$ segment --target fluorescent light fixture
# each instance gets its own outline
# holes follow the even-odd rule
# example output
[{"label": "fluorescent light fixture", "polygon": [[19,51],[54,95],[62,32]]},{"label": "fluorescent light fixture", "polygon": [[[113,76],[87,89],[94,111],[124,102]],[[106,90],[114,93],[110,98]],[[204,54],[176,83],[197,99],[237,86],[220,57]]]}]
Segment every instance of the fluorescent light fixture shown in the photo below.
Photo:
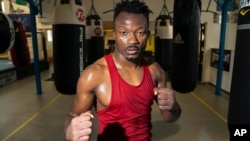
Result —
[{"label": "fluorescent light fixture", "polygon": [[1,1],[1,5],[3,13],[5,13],[5,8],[4,1]]},{"label": "fluorescent light fixture", "polygon": [[52,30],[47,30],[47,40],[48,42],[52,42],[53,41],[52,34]]}]

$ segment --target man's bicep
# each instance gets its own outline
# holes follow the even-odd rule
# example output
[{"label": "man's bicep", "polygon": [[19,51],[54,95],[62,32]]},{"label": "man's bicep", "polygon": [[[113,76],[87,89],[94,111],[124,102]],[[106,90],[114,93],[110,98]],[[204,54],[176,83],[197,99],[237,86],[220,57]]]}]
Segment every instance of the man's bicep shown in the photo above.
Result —
[{"label": "man's bicep", "polygon": [[77,91],[73,104],[71,112],[77,113],[78,114],[91,110],[92,106],[93,106],[94,98],[94,90],[93,92],[94,87],[92,83],[91,85],[91,82],[87,82],[85,78],[81,76],[78,81],[77,86]]},{"label": "man's bicep", "polygon": [[93,94],[88,94],[87,93],[80,95],[76,95],[75,99],[74,100],[71,112],[75,113],[76,114],[80,114],[91,110],[93,105],[94,96],[91,95]]}]

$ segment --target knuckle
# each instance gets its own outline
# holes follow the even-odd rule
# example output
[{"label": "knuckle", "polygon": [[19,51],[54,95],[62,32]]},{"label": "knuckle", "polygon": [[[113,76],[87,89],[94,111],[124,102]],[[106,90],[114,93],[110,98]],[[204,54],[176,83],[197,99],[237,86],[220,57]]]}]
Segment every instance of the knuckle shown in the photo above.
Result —
[{"label": "knuckle", "polygon": [[84,136],[80,139],[83,141],[87,141],[91,138],[88,136]]},{"label": "knuckle", "polygon": [[72,117],[71,123],[72,125],[77,124],[78,119],[79,118],[75,117],[73,119]]},{"label": "knuckle", "polygon": [[92,133],[92,129],[91,128],[87,128],[89,129],[86,129],[86,133],[90,135]]}]

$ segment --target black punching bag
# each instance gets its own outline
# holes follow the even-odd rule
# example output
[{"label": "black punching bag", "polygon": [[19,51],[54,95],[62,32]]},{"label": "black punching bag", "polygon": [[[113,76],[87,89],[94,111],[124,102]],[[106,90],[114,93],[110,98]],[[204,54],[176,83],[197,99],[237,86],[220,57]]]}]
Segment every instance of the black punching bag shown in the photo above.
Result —
[{"label": "black punching bag", "polygon": [[54,70],[54,79],[56,88],[60,93],[67,94],[76,94],[76,87],[77,81],[79,77],[85,66],[84,65],[85,60],[84,59],[84,55],[85,23],[85,12],[81,0],[59,0],[54,10],[53,15],[53,19],[52,23],[53,27],[53,48]]},{"label": "black punching bag", "polygon": [[87,16],[86,19],[85,34],[85,39],[86,45],[85,43],[86,47],[86,64],[87,66],[90,65],[91,59],[91,56],[89,61],[89,56],[87,52],[89,52],[88,48],[92,47],[91,46],[91,42],[92,30],[93,28],[91,22],[91,17]]},{"label": "black punching bag", "polygon": [[[250,34],[250,2],[245,2],[245,3],[241,0],[242,1],[238,16],[238,22],[236,38],[236,42],[234,62],[232,77],[232,81],[231,85],[229,105],[228,118],[228,123],[230,131],[230,135],[234,135],[236,129],[248,129],[248,137],[249,137],[250,131],[250,54],[249,56],[250,50],[250,44],[249,40]],[[236,137],[230,136],[230,141],[234,141],[242,139],[245,139],[241,135],[238,139],[236,135]],[[234,139],[235,138],[235,140],[231,140]]]},{"label": "black punching bag", "polygon": [[93,1],[90,9],[86,18],[86,25],[87,29],[86,31],[87,43],[87,64],[89,65],[93,63],[100,58],[104,56],[104,34],[102,21],[94,7]]},{"label": "black punching bag", "polygon": [[92,32],[91,43],[92,46],[89,48],[89,52],[87,52],[91,54],[89,55],[93,55],[92,60],[91,59],[90,63],[95,61],[104,56],[104,32],[103,28],[102,21],[101,19],[95,19]]},{"label": "black punching bag", "polygon": [[173,31],[173,27],[172,23],[173,19],[170,16],[166,5],[166,1],[164,0],[164,4],[160,13],[160,15],[156,18],[155,31],[155,59],[164,70],[170,74],[171,74],[171,70],[172,58],[172,43]]},{"label": "black punching bag", "polygon": [[0,53],[4,53],[8,51],[13,47],[15,39],[15,31],[13,23],[11,19],[6,15],[2,12],[0,10],[0,41],[1,39],[0,44]]},{"label": "black punching bag", "polygon": [[172,55],[173,57],[171,81],[172,88],[177,91],[183,93],[187,93],[192,91],[195,89],[198,75],[198,55],[199,35],[200,23],[201,1],[199,0],[174,0],[174,10],[173,33],[174,31],[173,38],[173,46]]},{"label": "black punching bag", "polygon": [[172,20],[170,16],[164,15],[160,15],[156,20],[156,25],[155,29],[158,31],[156,31],[155,42],[155,59],[164,70],[170,74],[171,74],[171,70],[172,58],[172,41],[173,31]]}]

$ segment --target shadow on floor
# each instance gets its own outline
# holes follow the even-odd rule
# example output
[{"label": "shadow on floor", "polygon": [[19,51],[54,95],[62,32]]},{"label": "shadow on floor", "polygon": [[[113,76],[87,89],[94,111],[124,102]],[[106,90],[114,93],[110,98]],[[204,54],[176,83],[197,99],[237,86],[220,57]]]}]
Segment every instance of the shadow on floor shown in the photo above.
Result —
[{"label": "shadow on floor", "polygon": [[152,131],[153,135],[153,140],[157,140],[155,141],[159,140],[164,139],[178,133],[180,130],[180,126],[176,123],[168,123],[164,121],[153,121],[152,123],[153,127]]}]

